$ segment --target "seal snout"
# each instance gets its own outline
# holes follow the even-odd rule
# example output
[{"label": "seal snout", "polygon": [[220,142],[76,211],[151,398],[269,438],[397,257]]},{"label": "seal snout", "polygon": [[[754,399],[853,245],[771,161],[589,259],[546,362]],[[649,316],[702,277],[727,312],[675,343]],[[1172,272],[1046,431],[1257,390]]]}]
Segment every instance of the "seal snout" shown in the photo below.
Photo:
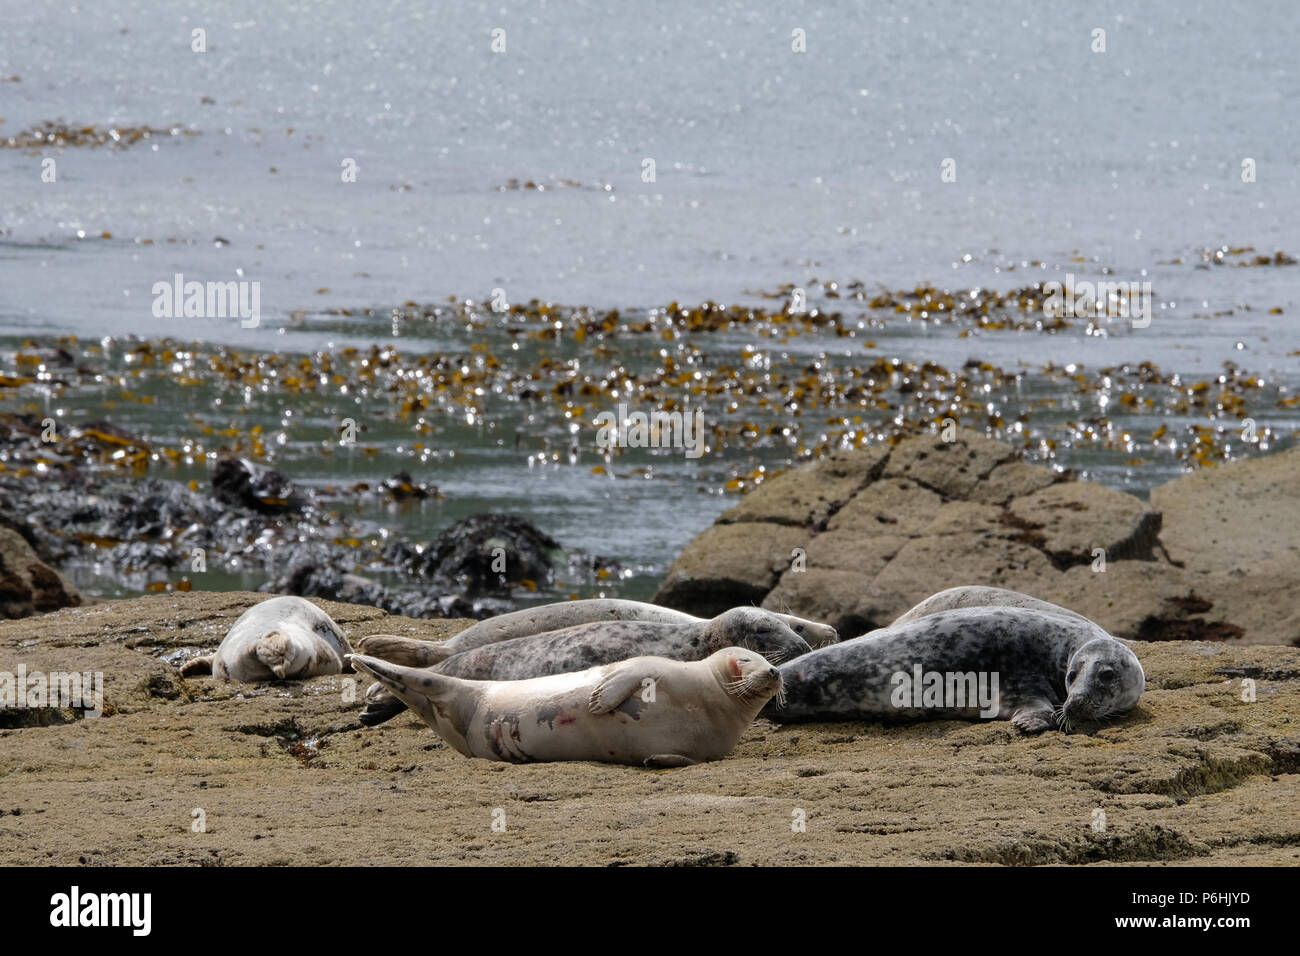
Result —
[{"label": "seal snout", "polygon": [[1096,710],[1088,700],[1079,696],[1071,695],[1063,705],[1062,712],[1066,720],[1071,723],[1085,723],[1093,720],[1096,715]]},{"label": "seal snout", "polygon": [[368,674],[383,684],[390,687],[396,682],[396,676],[385,662],[379,659],[359,654],[345,655],[345,660],[355,669]]}]

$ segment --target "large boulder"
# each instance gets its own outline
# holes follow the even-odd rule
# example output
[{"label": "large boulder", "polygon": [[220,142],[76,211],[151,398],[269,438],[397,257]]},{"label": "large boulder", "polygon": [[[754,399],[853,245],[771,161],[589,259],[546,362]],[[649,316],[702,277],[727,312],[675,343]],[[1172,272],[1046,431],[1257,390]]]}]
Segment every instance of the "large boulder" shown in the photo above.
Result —
[{"label": "large boulder", "polygon": [[1093,562],[1097,548],[1103,550],[1108,561],[1126,558],[1150,560],[1161,525],[1161,515],[1131,495],[1089,482],[1074,481],[1053,485],[1009,501],[1007,509],[1021,528],[1031,532],[1038,540],[1034,543],[1060,568]]},{"label": "large boulder", "polygon": [[1300,449],[1187,475],[1153,491],[1149,504],[1130,494],[1023,461],[1011,447],[963,430],[949,443],[929,433],[886,446],[833,456],[770,479],[690,543],[670,569],[654,600],[692,613],[711,614],[733,604],[749,603],[825,621],[848,637],[881,627],[934,592],[958,585],[987,585],[1019,590],[1073,608],[1124,639],[1300,643],[1300,486]]},{"label": "large boulder", "polygon": [[1284,564],[1300,560],[1300,446],[1267,456],[1207,469],[1180,477],[1151,491],[1151,505],[1165,515],[1165,525],[1160,537],[1171,561],[1187,568],[1208,573],[1241,571],[1248,572],[1261,560],[1274,559]]},{"label": "large boulder", "polygon": [[1163,561],[1116,561],[1107,563],[1104,572],[1094,571],[1091,565],[1073,567],[1047,584],[1037,596],[1076,611],[1105,625],[1113,634],[1143,640],[1238,640],[1246,630],[1228,618],[1219,603],[1201,596],[1208,583],[1195,573]]},{"label": "large boulder", "polygon": [[759,486],[718,519],[720,523],[755,521],[806,527],[823,526],[828,516],[836,511],[865,485],[877,477],[888,456],[887,448],[871,448],[835,453],[811,464],[808,468],[785,472]]},{"label": "large boulder", "polygon": [[792,562],[794,549],[807,546],[811,536],[803,528],[766,522],[745,522],[736,524],[716,523],[691,542],[673,564],[656,601],[704,617],[711,617],[733,607],[760,603]]},{"label": "large boulder", "polygon": [[987,438],[973,431],[963,430],[951,442],[928,433],[902,440],[891,452],[884,473],[886,477],[909,478],[948,497],[969,497],[975,489],[998,465],[1015,460],[1017,453],[1010,446]]},{"label": "large boulder", "polygon": [[82,604],[82,599],[78,591],[55,570],[41,560],[26,539],[11,527],[0,527],[0,618],[21,618]]}]

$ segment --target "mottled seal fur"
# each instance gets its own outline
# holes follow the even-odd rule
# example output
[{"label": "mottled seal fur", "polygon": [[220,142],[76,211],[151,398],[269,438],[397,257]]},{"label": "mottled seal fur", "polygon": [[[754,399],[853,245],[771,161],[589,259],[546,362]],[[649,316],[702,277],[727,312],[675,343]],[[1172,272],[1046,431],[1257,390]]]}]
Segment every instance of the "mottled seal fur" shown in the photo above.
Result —
[{"label": "mottled seal fur", "polygon": [[[697,624],[707,620],[654,604],[620,599],[590,599],[550,604],[500,615],[476,623],[437,647],[442,659],[487,644],[584,624],[605,621],[638,621],[669,624]],[[838,635],[834,628],[818,622],[756,608],[751,609],[778,619],[814,647],[837,641]],[[425,664],[433,664],[438,660],[427,660]]]},{"label": "mottled seal fur", "polygon": [[329,615],[304,598],[283,595],[252,606],[235,621],[214,654],[189,660],[181,669],[183,677],[210,673],[221,679],[252,682],[340,673],[346,669],[345,657],[353,652],[346,638]]},{"label": "mottled seal fur", "polygon": [[1100,626],[1076,612],[1017,591],[989,586],[957,586],[940,591],[921,602],[894,620],[891,627],[943,611],[982,606],[1016,607],[1053,613],[1077,619],[1097,627],[1099,634],[1107,633]]},{"label": "mottled seal fur", "polygon": [[997,674],[996,718],[1009,720],[1023,733],[1037,733],[1058,725],[1067,730],[1078,724],[1101,722],[1132,709],[1145,687],[1145,674],[1133,651],[1086,619],[1033,609],[1004,606],[980,606],[941,611],[812,652],[781,666],[787,699],[783,708],[769,704],[762,715],[778,722],[841,720],[901,722],[929,719],[974,719],[981,710],[976,706],[897,706],[898,674]]},{"label": "mottled seal fur", "polygon": [[466,756],[513,762],[580,760],[667,767],[720,759],[732,750],[765,702],[781,690],[780,672],[756,652],[729,647],[693,663],[654,657],[638,657],[573,673],[513,681],[471,681],[354,654],[351,661],[358,670],[372,675],[409,705],[452,747]]},{"label": "mottled seal fur", "polygon": [[[712,619],[676,623],[618,620],[590,623],[483,645],[446,659],[432,668],[438,673],[473,680],[517,680],[570,672],[640,656],[651,656],[683,661],[699,661],[726,647],[738,646],[756,652],[775,664],[812,651],[807,642],[772,614],[755,608],[735,608]],[[368,689],[361,723],[370,726],[380,724],[405,710],[405,704],[378,683]],[[410,640],[377,634],[360,640],[356,649],[362,654],[411,666],[411,654],[395,660],[388,654],[405,646],[393,642]]]}]

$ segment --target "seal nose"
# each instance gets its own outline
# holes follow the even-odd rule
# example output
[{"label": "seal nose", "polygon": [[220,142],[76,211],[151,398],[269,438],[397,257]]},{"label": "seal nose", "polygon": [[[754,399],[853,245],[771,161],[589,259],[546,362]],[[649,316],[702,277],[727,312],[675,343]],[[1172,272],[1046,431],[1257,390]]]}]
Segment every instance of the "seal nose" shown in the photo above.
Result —
[{"label": "seal nose", "polygon": [[769,665],[769,677],[775,677],[779,676],[779,672],[777,668]]},{"label": "seal nose", "polygon": [[1088,721],[1092,716],[1093,711],[1091,707],[1075,698],[1071,697],[1066,700],[1063,706],[1063,712],[1065,717],[1072,721]]}]

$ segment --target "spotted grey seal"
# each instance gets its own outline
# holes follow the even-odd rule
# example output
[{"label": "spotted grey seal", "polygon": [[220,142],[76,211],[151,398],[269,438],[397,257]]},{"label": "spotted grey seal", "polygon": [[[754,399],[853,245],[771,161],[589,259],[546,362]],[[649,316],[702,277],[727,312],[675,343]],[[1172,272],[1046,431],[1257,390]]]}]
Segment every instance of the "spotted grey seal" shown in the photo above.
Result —
[{"label": "spotted grey seal", "polygon": [[[698,624],[705,620],[676,610],[648,603],[619,599],[588,599],[543,605],[489,618],[472,625],[439,645],[399,638],[387,650],[386,659],[412,666],[426,666],[483,645],[599,621],[639,621],[670,624]],[[813,647],[837,641],[839,636],[832,626],[792,616],[755,608],[754,610],[780,620]],[[400,659],[403,649],[397,645],[404,641],[408,642],[407,650],[418,657]]]},{"label": "spotted grey seal", "polygon": [[577,672],[515,681],[471,681],[354,654],[350,659],[356,669],[373,676],[415,710],[449,745],[466,756],[513,762],[584,760],[671,768],[719,759],[731,751],[764,704],[781,689],[780,672],[759,654],[740,648],[725,648],[700,661],[684,662],[655,657],[638,657]]},{"label": "spotted grey seal", "polygon": [[353,651],[346,638],[328,614],[300,596],[280,596],[253,605],[235,621],[214,654],[193,658],[181,667],[183,677],[210,673],[220,679],[254,682],[339,673],[346,669],[344,658]]},{"label": "spotted grey seal", "polygon": [[[1058,725],[1067,730],[1078,724],[1101,722],[1134,708],[1146,684],[1141,664],[1131,649],[1086,619],[1033,609],[1004,606],[979,606],[941,611],[812,652],[781,666],[787,701],[782,708],[769,703],[762,715],[778,722],[845,720],[900,722],[929,719],[973,719],[981,715],[1008,719],[1023,733],[1037,733]],[[981,679],[994,692],[992,707],[971,699],[981,688]]]},{"label": "spotted grey seal", "polygon": [[892,622],[891,627],[942,611],[979,606],[997,606],[1025,608],[1063,615],[1093,624],[1101,634],[1107,633],[1088,618],[1064,607],[1044,601],[1021,592],[990,586],[956,586],[936,593],[902,614]]},{"label": "spotted grey seal", "polygon": [[[602,621],[481,645],[432,665],[437,673],[473,680],[517,680],[570,672],[640,656],[660,657],[683,661],[699,661],[726,647],[741,647],[758,653],[775,664],[812,651],[808,643],[774,615],[760,609],[743,607],[730,610],[712,619],[678,623],[625,620]],[[428,643],[387,635],[375,635],[358,640],[357,652],[404,665],[419,666],[418,650],[407,645]],[[406,709],[401,700],[378,683],[368,688],[361,723],[371,726],[387,721]]]}]

